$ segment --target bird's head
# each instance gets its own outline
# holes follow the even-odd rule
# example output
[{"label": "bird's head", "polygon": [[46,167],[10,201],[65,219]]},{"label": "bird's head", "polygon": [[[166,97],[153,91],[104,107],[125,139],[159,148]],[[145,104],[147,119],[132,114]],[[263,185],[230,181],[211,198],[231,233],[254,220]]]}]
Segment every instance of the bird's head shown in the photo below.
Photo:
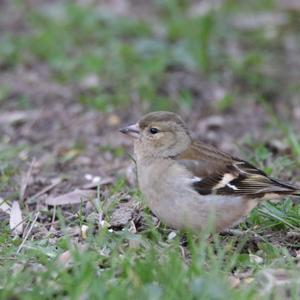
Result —
[{"label": "bird's head", "polygon": [[120,131],[125,134],[134,138],[135,150],[138,156],[145,157],[154,157],[163,158],[176,156],[186,149],[187,149],[191,142],[191,139],[188,131],[186,125],[179,115],[171,112],[159,111],[150,113],[144,116],[135,124],[121,129]]}]

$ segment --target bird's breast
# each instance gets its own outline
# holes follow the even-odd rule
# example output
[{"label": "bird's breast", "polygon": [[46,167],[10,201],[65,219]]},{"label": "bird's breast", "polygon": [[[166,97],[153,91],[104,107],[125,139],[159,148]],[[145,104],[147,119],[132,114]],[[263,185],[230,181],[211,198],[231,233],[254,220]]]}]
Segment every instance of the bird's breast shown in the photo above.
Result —
[{"label": "bird's breast", "polygon": [[193,193],[191,186],[192,175],[180,165],[176,164],[173,160],[169,159],[161,159],[152,164],[145,166],[141,164],[138,164],[138,178],[140,187],[143,193],[148,197],[150,202],[156,202],[162,199],[175,197],[182,196],[182,194],[186,194],[188,190]]}]

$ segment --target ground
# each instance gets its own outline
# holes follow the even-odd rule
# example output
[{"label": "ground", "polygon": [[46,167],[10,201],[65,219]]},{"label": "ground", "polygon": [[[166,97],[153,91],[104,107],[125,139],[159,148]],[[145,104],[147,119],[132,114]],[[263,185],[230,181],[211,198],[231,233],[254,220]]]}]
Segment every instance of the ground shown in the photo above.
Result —
[{"label": "ground", "polygon": [[195,137],[251,162],[272,176],[300,185],[300,83],[300,21],[300,7],[297,1],[254,1],[250,3],[233,1],[149,1],[119,0],[103,1],[81,0],[71,2],[60,0],[52,1],[42,0],[6,1],[0,3],[0,242],[0,299],[287,299],[299,299],[300,263],[300,207],[298,199],[285,198],[278,203],[265,203],[256,208],[244,222],[230,231],[211,236],[177,232],[164,226],[147,208],[137,187],[131,142],[118,132],[118,128],[136,121],[146,112],[163,109],[181,113]]}]

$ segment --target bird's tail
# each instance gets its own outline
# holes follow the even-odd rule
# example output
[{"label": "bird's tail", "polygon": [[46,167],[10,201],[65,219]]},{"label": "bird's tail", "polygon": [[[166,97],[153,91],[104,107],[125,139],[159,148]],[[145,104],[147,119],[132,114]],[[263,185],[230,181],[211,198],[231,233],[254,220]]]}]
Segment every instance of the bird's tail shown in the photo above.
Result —
[{"label": "bird's tail", "polygon": [[300,198],[300,188],[297,186],[285,183],[278,180],[271,179],[273,184],[270,192],[278,193],[278,195],[284,195],[299,196]]}]

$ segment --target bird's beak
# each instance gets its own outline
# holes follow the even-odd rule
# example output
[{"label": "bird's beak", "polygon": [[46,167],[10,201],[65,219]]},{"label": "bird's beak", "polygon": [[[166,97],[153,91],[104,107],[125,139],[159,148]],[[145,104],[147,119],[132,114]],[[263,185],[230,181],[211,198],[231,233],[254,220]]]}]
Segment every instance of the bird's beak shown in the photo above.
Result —
[{"label": "bird's beak", "polygon": [[140,136],[140,129],[138,123],[131,125],[123,128],[119,130],[121,133],[125,134],[134,138],[139,138]]}]

